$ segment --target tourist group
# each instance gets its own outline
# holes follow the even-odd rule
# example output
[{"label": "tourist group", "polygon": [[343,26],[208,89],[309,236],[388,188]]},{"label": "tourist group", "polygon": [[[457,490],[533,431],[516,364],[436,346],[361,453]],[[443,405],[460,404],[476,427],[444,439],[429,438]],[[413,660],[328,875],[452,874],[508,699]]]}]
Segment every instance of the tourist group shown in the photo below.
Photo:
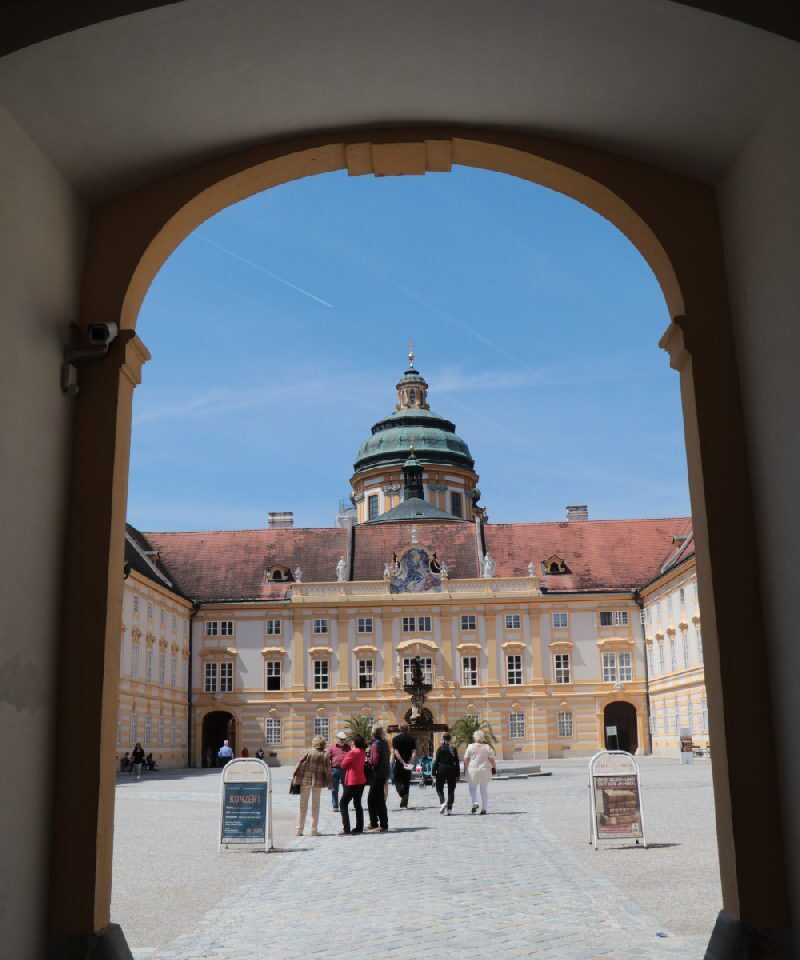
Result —
[{"label": "tourist group", "polygon": [[[333,809],[341,813],[342,823],[341,835],[358,835],[364,832],[363,792],[367,788],[368,832],[381,833],[389,831],[387,801],[390,779],[400,798],[400,810],[408,807],[410,784],[417,757],[416,742],[405,722],[389,746],[382,727],[374,727],[369,747],[362,736],[354,736],[350,742],[344,732],[339,732],[334,743],[329,749],[321,735],[313,738],[311,748],[300,757],[292,776],[290,791],[300,797],[296,830],[297,836],[302,836],[311,801],[311,836],[317,836],[321,790],[331,789]],[[488,814],[488,785],[496,769],[494,752],[479,729],[464,753],[464,775],[467,780],[471,802],[471,813]],[[456,784],[461,774],[460,758],[449,733],[444,733],[431,770],[440,803],[440,814],[450,815],[453,807]],[[356,826],[351,828],[349,807],[352,800]]]}]

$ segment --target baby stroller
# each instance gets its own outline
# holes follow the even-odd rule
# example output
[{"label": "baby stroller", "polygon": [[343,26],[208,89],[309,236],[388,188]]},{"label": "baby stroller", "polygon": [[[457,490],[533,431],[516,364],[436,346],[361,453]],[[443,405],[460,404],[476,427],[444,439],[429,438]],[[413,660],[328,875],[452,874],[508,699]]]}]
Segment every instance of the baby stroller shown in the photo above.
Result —
[{"label": "baby stroller", "polygon": [[420,787],[423,788],[428,785],[432,785],[433,781],[432,769],[433,765],[433,758],[429,756],[424,756],[419,759],[416,771],[420,779]]}]

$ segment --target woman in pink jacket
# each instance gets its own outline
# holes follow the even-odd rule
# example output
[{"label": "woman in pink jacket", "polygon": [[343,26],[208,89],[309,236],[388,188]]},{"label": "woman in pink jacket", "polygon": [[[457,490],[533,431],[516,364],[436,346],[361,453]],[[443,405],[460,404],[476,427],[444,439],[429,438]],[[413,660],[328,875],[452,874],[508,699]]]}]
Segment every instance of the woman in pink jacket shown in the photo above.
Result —
[{"label": "woman in pink jacket", "polygon": [[[341,766],[345,773],[345,784],[339,805],[343,824],[342,835],[354,835],[363,833],[364,823],[364,817],[362,803],[362,796],[366,782],[365,769],[365,741],[360,735],[353,738],[353,745],[341,762]],[[348,806],[352,799],[355,813],[356,825],[351,832]]]}]

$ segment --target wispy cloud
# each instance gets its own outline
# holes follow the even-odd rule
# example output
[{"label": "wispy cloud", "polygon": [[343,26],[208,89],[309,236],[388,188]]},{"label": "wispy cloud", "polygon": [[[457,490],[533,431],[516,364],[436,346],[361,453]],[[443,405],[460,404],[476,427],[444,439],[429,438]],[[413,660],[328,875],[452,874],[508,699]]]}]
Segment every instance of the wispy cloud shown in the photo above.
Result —
[{"label": "wispy cloud", "polygon": [[211,239],[202,234],[196,232],[192,236],[240,261],[261,273],[290,288],[316,302],[331,309],[334,305],[311,292],[272,272]]}]

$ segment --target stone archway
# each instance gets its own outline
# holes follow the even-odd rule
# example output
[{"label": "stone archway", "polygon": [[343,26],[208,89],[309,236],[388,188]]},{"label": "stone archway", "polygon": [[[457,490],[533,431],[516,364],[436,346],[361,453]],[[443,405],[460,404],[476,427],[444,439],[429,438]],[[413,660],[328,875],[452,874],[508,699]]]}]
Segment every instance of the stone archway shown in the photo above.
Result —
[{"label": "stone archway", "polygon": [[[147,184],[94,208],[86,247],[80,325],[115,320],[123,330],[102,362],[83,367],[73,429],[57,711],[63,736],[84,745],[71,777],[56,781],[50,883],[50,930],[56,940],[88,935],[109,923],[114,792],[114,755],[102,747],[114,740],[118,691],[120,591],[133,391],[148,352],[134,334],[139,307],[158,269],[182,239],[212,214],[248,195],[302,177],[346,168],[351,175],[400,175],[449,170],[454,163],[502,172],[549,187],[582,202],[614,223],[642,253],[660,283],[673,322],[661,342],[680,375],[699,583],[704,615],[704,644],[710,732],[715,744],[714,780],[723,900],[728,913],[759,928],[777,928],[788,923],[782,825],[777,817],[755,829],[748,811],[757,807],[761,790],[778,794],[767,657],[752,657],[764,634],[758,591],[740,592],[740,556],[757,554],[737,372],[713,189],[705,185],[611,153],[529,135],[455,128],[417,128],[327,135],[261,146],[211,160]],[[747,701],[763,720],[757,732],[735,705]],[[77,595],[97,601],[77,607],[68,600]]]},{"label": "stone archway", "polygon": [[225,711],[212,711],[203,716],[202,725],[201,762],[203,767],[213,767],[221,765],[218,760],[218,751],[226,739],[236,756],[236,720],[232,713]]},{"label": "stone archway", "polygon": [[[616,700],[607,704],[604,709],[603,722],[606,749],[618,749],[634,754],[638,746],[637,713],[635,706],[630,701]],[[609,727],[617,730],[615,735],[609,735]]]}]

